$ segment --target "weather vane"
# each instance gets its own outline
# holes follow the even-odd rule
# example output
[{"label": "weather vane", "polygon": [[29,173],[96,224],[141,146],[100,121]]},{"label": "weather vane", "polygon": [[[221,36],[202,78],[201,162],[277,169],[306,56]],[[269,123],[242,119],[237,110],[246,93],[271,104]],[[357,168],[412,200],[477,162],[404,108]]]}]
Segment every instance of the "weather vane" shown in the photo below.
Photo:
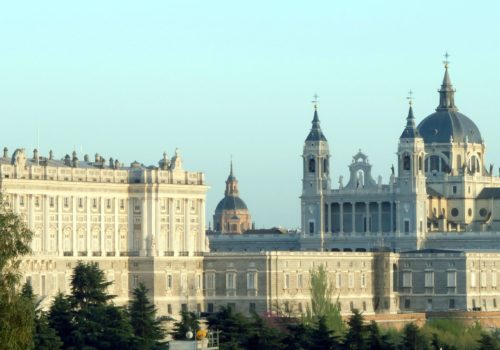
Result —
[{"label": "weather vane", "polygon": [[409,90],[407,100],[409,101],[410,107],[412,104],[414,99],[413,96],[413,91],[411,90]]},{"label": "weather vane", "polygon": [[318,102],[318,97],[319,97],[317,93],[316,92],[313,96],[314,100],[312,102],[316,111],[317,108]]},{"label": "weather vane", "polygon": [[450,54],[446,51],[445,55],[444,53],[445,60],[443,62],[445,66],[445,68],[448,68],[448,66],[450,62],[449,60]]}]

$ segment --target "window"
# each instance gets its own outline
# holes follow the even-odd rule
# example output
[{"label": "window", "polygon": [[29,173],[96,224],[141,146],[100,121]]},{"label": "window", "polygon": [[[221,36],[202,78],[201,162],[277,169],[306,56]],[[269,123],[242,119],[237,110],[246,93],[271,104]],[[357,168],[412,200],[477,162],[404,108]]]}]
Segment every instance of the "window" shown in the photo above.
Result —
[{"label": "window", "polygon": [[197,274],[196,277],[196,289],[198,290],[202,289],[202,278],[200,274]]},{"label": "window", "polygon": [[188,311],[188,307],[186,303],[182,303],[181,306],[181,308],[182,312],[186,312]]},{"label": "window", "polygon": [[235,281],[236,277],[236,274],[233,272],[228,272],[230,273],[226,273],[226,289],[235,289],[236,285]]},{"label": "window", "polygon": [[430,310],[428,311],[432,310],[433,306],[433,300],[431,299],[427,299],[427,310]]},{"label": "window", "polygon": [[107,209],[111,209],[111,199],[106,199],[106,205]]},{"label": "window", "polygon": [[311,173],[315,173],[315,162],[314,158],[310,158],[308,164],[309,168],[309,172]]},{"label": "window", "polygon": [[459,214],[459,210],[457,208],[453,208],[451,211],[451,215],[454,217],[457,217]]},{"label": "window", "polygon": [[454,194],[458,193],[457,192],[457,186],[454,186],[452,187],[453,193]]},{"label": "window", "polygon": [[487,286],[487,279],[486,272],[481,272],[481,287],[483,288]]},{"label": "window", "polygon": [[83,208],[83,199],[82,198],[78,198],[78,206],[79,208]]},{"label": "window", "polygon": [[236,309],[236,304],[234,303],[228,303],[227,305],[228,309],[232,310],[233,311],[237,310]]},{"label": "window", "polygon": [[425,287],[428,288],[433,288],[434,286],[434,272],[432,271],[426,271],[425,274]]},{"label": "window", "polygon": [[20,196],[19,199],[19,204],[22,208],[24,205],[24,196]]},{"label": "window", "polygon": [[290,287],[290,278],[289,274],[285,274],[284,277],[284,287],[282,288],[286,289],[289,289]]},{"label": "window", "polygon": [[40,205],[40,201],[38,196],[35,196],[35,198],[34,203],[36,207],[39,207]]},{"label": "window", "polygon": [[494,308],[497,308],[497,305],[496,298],[493,299],[493,304]]},{"label": "window", "polygon": [[348,287],[351,289],[355,288],[354,287],[354,275],[353,273],[349,273],[348,276]]},{"label": "window", "polygon": [[405,155],[403,159],[403,169],[409,171],[411,166],[411,159],[409,155]]},{"label": "window", "polygon": [[215,274],[211,272],[206,274],[206,288],[209,289],[215,289]]},{"label": "window", "polygon": [[247,289],[252,290],[256,289],[256,273],[254,272],[248,272],[247,275]]},{"label": "window", "polygon": [[95,210],[97,207],[97,199],[94,198],[92,201],[92,206]]},{"label": "window", "polygon": [[312,234],[315,232],[314,222],[310,221],[309,224],[309,233]]},{"label": "window", "polygon": [[181,274],[181,290],[185,291],[185,289],[186,291],[188,286],[187,279],[187,275],[185,274]]},{"label": "window", "polygon": [[170,316],[172,313],[172,306],[173,305],[169,304],[167,306],[167,312]]},{"label": "window", "polygon": [[303,313],[303,306],[301,302],[298,302],[297,306],[298,310],[299,313]]},{"label": "window", "polygon": [[404,223],[404,230],[405,234],[409,234],[410,230],[410,224],[409,220],[405,220]]},{"label": "window", "polygon": [[455,309],[455,299],[451,298],[453,299],[449,299],[449,309]]},{"label": "window", "polygon": [[350,307],[350,311],[353,311],[354,309],[354,305],[353,301],[350,301],[350,305],[349,303]]},{"label": "window", "polygon": [[133,286],[134,288],[138,287],[139,281],[138,277],[137,275],[133,275]]},{"label": "window", "polygon": [[456,271],[448,271],[447,274],[447,287],[450,288],[455,288],[456,286]]},{"label": "window", "polygon": [[366,288],[366,276],[363,272],[361,275],[360,282],[361,289],[362,288]]},{"label": "window", "polygon": [[207,312],[209,313],[213,313],[214,311],[214,304],[212,303],[208,303],[207,306]]},{"label": "window", "polygon": [[339,272],[337,273],[336,274],[336,288],[339,289],[341,288],[341,273]]},{"label": "window", "polygon": [[251,313],[255,313],[256,311],[256,304],[252,302],[250,303],[249,304],[249,312]]},{"label": "window", "polygon": [[303,287],[303,275],[299,273],[298,275],[297,273],[297,287],[298,289],[302,289]]},{"label": "window", "polygon": [[366,303],[367,302],[363,301],[362,304],[363,311],[366,311],[367,308]]},{"label": "window", "polygon": [[412,287],[412,272],[410,271],[407,271],[403,272],[403,287]]},{"label": "window", "polygon": [[54,206],[54,199],[55,198],[51,197],[49,199],[49,205],[52,209]]},{"label": "window", "polygon": [[404,301],[404,307],[407,309],[411,307],[411,302],[409,298],[406,298]]},{"label": "window", "polygon": [[196,308],[197,313],[200,314],[201,312],[201,304],[199,303],[197,303]]},{"label": "window", "polygon": [[172,274],[167,274],[166,282],[166,286],[169,290],[173,288],[173,278]]},{"label": "window", "polygon": [[120,208],[122,211],[125,207],[125,203],[124,199],[120,199]]}]

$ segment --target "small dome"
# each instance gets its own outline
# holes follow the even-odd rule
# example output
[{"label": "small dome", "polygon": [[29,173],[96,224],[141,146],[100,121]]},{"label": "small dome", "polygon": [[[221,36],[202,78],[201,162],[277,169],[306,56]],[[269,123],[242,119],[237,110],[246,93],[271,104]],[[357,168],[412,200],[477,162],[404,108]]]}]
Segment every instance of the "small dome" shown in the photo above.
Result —
[{"label": "small dome", "polygon": [[218,204],[215,211],[217,213],[219,213],[225,210],[246,210],[248,209],[244,201],[239,197],[229,195],[231,196],[225,196]]},{"label": "small dome", "polygon": [[440,110],[426,117],[418,126],[418,131],[426,144],[435,143],[449,143],[452,136],[454,141],[455,142],[464,142],[467,137],[469,143],[482,143],[482,137],[480,131],[473,121],[466,116],[454,110],[450,109],[451,110]]}]

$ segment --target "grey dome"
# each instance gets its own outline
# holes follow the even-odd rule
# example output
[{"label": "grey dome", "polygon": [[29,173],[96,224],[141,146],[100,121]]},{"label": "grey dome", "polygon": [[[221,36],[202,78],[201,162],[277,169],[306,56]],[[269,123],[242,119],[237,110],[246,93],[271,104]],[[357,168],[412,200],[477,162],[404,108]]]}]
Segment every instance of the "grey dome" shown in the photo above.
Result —
[{"label": "grey dome", "polygon": [[217,213],[219,213],[224,210],[247,210],[247,207],[244,201],[239,197],[231,195],[227,196],[225,196],[218,204],[215,211]]},{"label": "grey dome", "polygon": [[418,126],[418,130],[425,143],[449,143],[452,136],[455,142],[464,142],[467,137],[469,143],[482,143],[482,137],[480,131],[473,121],[466,116],[453,109],[446,110],[439,110],[425,118]]}]

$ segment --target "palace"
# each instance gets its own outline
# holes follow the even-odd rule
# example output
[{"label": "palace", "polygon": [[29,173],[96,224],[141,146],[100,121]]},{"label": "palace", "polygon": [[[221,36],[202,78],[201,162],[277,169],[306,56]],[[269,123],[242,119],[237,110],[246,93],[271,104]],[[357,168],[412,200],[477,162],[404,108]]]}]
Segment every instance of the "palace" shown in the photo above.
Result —
[{"label": "palace", "polygon": [[203,173],[184,171],[179,151],[170,159],[166,155],[153,167],[134,162],[128,166],[96,154],[92,162],[87,155],[81,162],[75,152],[57,161],[51,152],[44,158],[35,149],[29,158],[23,148],[10,154],[6,148],[0,162],[0,188],[8,204],[26,220],[34,235],[32,243],[33,254],[23,260],[21,269],[47,308],[56,292],[68,292],[72,270],[78,261],[94,261],[104,270],[119,304],[126,304],[140,282],[145,283],[160,314],[178,317],[180,310],[215,312],[220,305],[228,305],[242,312],[282,312],[297,314],[304,312],[310,302],[309,283],[310,270],[322,264],[326,267],[342,312],[348,314],[354,307],[368,314],[461,310],[499,310],[500,296],[496,288],[500,264],[500,180],[485,164],[486,146],[476,125],[456,108],[453,88],[446,63],[437,109],[417,126],[411,103],[397,146],[397,169],[393,169],[388,184],[373,178],[367,155],[359,151],[353,158],[346,183],[340,177],[337,188],[332,188],[330,149],[315,106],[311,128],[303,144],[303,168],[301,206],[301,232],[291,232],[280,229],[256,230],[252,228],[250,211],[239,195],[238,183],[231,167],[224,196],[214,212],[214,229],[206,234],[205,201],[208,188]]}]

